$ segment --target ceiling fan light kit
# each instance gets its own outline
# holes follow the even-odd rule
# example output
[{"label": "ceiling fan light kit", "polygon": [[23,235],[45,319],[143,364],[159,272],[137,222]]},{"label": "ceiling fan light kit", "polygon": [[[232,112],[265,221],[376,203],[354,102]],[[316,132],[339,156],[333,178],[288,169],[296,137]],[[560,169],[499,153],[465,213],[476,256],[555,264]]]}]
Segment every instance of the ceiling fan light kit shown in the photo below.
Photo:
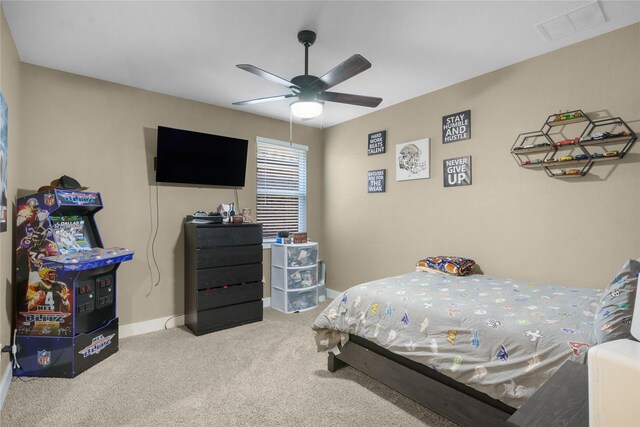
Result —
[{"label": "ceiling fan light kit", "polygon": [[371,63],[359,54],[355,54],[319,78],[308,73],[308,49],[316,41],[316,34],[308,29],[298,32],[298,41],[305,46],[305,74],[293,77],[290,81],[249,64],[238,64],[237,67],[277,84],[287,87],[292,93],[284,95],[280,95],[237,102],[232,105],[248,105],[281,100],[289,98],[299,98],[294,102],[290,104],[290,110],[293,115],[302,119],[311,119],[322,114],[324,101],[376,108],[381,103],[382,98],[326,91],[327,90],[364,71],[371,67]]},{"label": "ceiling fan light kit", "polygon": [[309,119],[314,118],[318,116],[322,113],[323,109],[323,104],[319,102],[315,101],[294,101],[290,106],[290,110],[293,115],[299,118],[304,119]]}]

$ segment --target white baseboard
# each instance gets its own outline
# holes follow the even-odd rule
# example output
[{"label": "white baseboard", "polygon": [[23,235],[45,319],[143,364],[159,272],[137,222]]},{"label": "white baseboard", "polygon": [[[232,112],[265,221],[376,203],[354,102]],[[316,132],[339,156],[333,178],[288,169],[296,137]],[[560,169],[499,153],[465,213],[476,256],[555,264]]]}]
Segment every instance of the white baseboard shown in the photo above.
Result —
[{"label": "white baseboard", "polygon": [[178,316],[171,316],[123,325],[119,326],[119,338],[123,338],[158,331],[167,328],[171,328],[184,325],[185,323],[185,315],[180,315]]},{"label": "white baseboard", "polygon": [[12,375],[12,367],[11,362],[7,367],[7,368],[0,384],[0,411],[2,408],[5,400],[8,394],[9,388],[11,383]]},{"label": "white baseboard", "polygon": [[263,308],[267,308],[271,306],[271,298],[269,297],[265,298],[263,298]]}]

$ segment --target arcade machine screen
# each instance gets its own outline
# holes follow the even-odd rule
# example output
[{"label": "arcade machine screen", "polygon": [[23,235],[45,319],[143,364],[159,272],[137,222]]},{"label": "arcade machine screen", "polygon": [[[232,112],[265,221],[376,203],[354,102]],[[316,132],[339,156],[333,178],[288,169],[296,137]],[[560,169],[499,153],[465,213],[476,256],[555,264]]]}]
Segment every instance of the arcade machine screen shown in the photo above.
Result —
[{"label": "arcade machine screen", "polygon": [[58,245],[58,249],[61,254],[67,254],[88,251],[97,246],[89,224],[90,224],[88,217],[81,215],[74,215],[72,216],[50,216],[51,225]]}]

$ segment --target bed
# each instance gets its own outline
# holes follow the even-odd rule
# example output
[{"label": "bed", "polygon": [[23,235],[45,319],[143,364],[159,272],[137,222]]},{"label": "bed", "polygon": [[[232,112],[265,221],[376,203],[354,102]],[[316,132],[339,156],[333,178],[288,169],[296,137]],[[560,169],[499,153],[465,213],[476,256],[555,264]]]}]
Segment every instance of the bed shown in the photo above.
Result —
[{"label": "bed", "polygon": [[606,289],[572,288],[499,278],[486,275],[457,276],[444,273],[417,271],[357,285],[340,294],[325,308],[312,325],[318,350],[329,352],[328,367],[331,372],[347,363],[462,425],[502,425],[567,360],[586,363],[588,349],[604,341],[625,337],[629,328],[640,261],[630,260]]}]

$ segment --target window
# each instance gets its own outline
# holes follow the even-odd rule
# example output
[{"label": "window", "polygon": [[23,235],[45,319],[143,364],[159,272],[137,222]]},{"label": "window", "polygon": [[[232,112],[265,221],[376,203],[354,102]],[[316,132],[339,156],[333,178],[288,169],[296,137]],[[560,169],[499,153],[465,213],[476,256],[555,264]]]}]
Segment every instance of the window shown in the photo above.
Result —
[{"label": "window", "polygon": [[301,232],[306,232],[307,188],[306,182],[307,168],[307,146],[257,137],[257,185],[256,222],[263,224],[263,242],[274,242],[278,231]]}]

